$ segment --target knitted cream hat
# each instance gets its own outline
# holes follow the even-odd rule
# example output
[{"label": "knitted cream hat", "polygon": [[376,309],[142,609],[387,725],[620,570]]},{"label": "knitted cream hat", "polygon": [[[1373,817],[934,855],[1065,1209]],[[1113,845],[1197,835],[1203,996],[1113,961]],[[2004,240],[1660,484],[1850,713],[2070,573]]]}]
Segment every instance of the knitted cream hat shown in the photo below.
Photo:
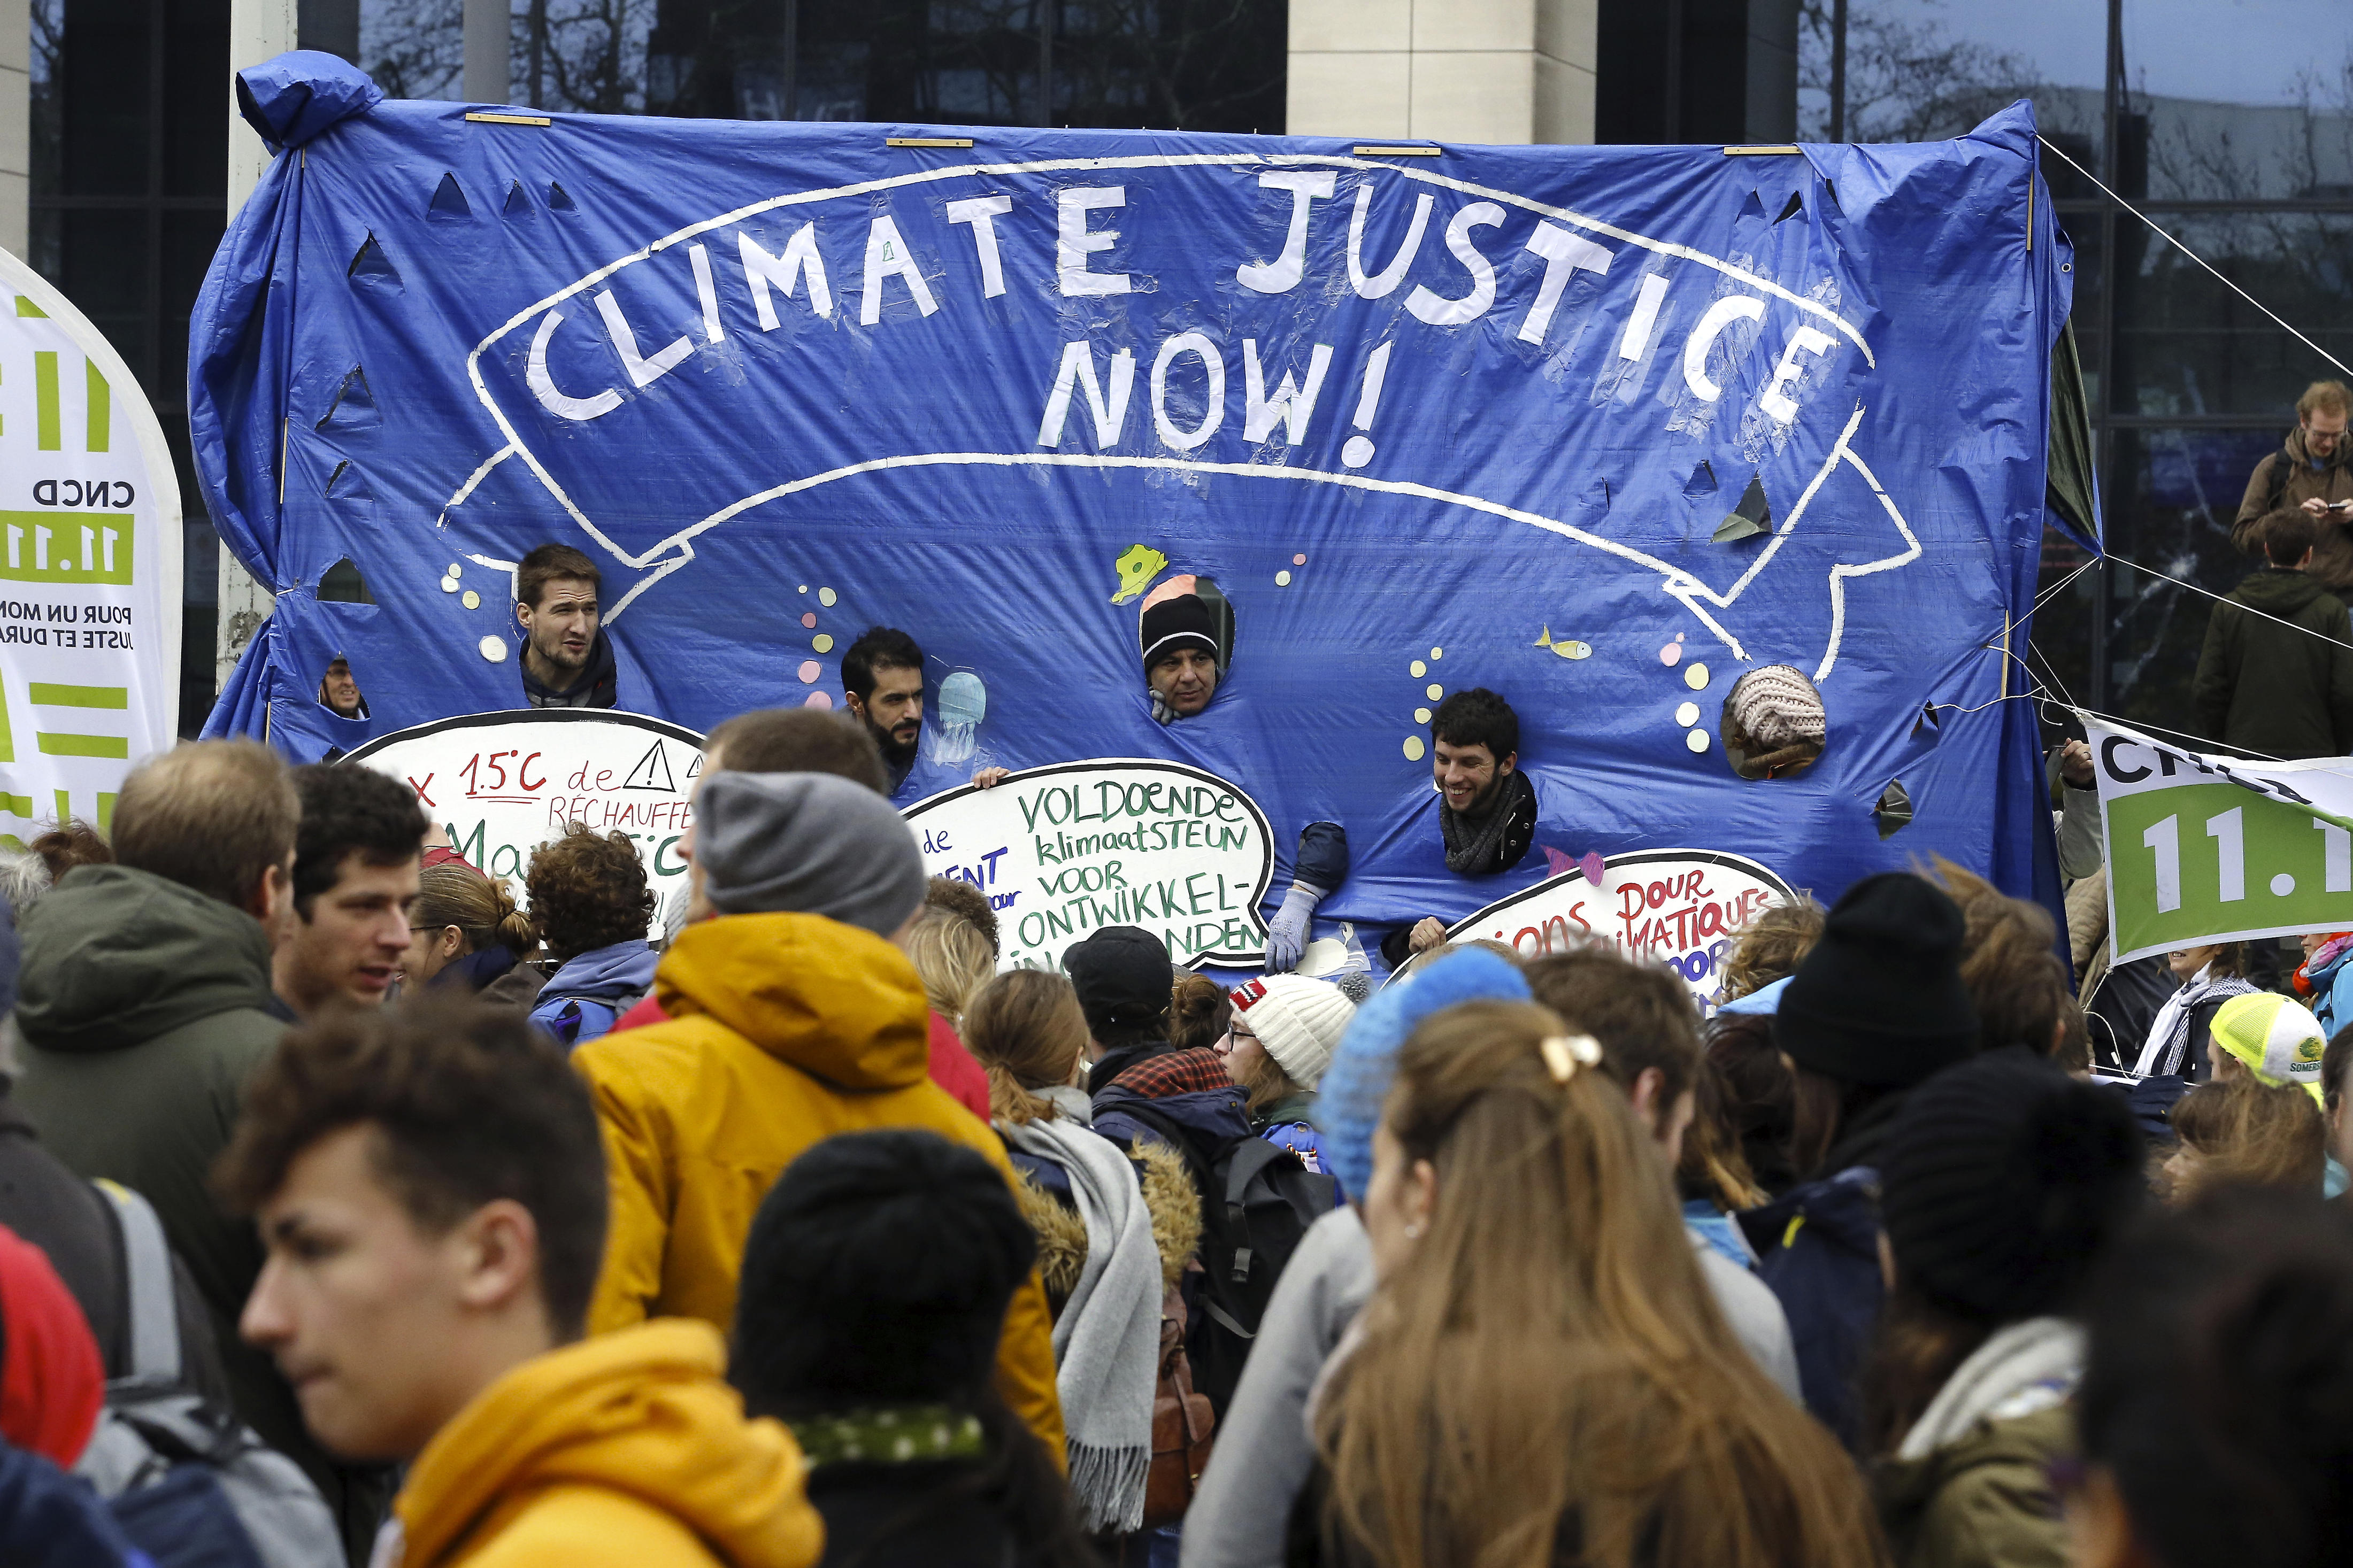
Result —
[{"label": "knitted cream hat", "polygon": [[1303,1090],[1316,1089],[1356,1007],[1334,984],[1291,974],[1274,974],[1240,985],[1229,994],[1237,1017],[1245,1017],[1270,1057]]},{"label": "knitted cream hat", "polygon": [[1810,681],[1797,668],[1784,664],[1762,667],[1742,676],[1736,683],[1727,700],[1732,717],[1758,750],[1772,751],[1804,741],[1822,742],[1826,736],[1826,717],[1821,699]]}]

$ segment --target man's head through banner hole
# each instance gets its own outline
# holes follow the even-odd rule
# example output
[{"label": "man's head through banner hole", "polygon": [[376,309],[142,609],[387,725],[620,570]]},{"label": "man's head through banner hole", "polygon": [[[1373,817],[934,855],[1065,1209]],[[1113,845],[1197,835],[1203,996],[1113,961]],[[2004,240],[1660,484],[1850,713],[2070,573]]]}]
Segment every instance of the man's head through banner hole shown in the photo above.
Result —
[{"label": "man's head through banner hole", "polygon": [[1756,780],[1787,777],[1803,771],[1822,753],[1826,742],[1826,714],[1822,700],[1811,681],[1796,666],[1768,665],[1745,673],[1732,685],[1723,706],[1720,728],[1726,758],[1738,777]]},{"label": "man's head through banner hole", "polygon": [[1448,696],[1431,717],[1434,784],[1449,809],[1461,816],[1482,816],[1501,799],[1517,765],[1519,723],[1514,710],[1499,694],[1483,688],[1475,688]]},{"label": "man's head through banner hole", "polygon": [[1207,577],[1189,576],[1172,579],[1146,599],[1140,615],[1139,638],[1145,680],[1155,719],[1162,723],[1196,716],[1208,706],[1231,659],[1234,636],[1232,610],[1214,582]]},{"label": "man's head through banner hole", "polygon": [[340,718],[358,719],[366,717],[361,690],[346,657],[339,652],[327,665],[316,700]]},{"label": "man's head through banner hole", "polygon": [[917,759],[923,715],[923,654],[911,635],[892,627],[871,626],[849,647],[841,660],[840,674],[849,710],[865,726],[893,778],[903,778]]},{"label": "man's head through banner hole", "polygon": [[527,688],[533,680],[549,692],[562,695],[585,683],[599,640],[601,574],[594,563],[579,550],[549,542],[529,552],[519,565],[516,577],[517,617],[525,636],[522,665]]}]

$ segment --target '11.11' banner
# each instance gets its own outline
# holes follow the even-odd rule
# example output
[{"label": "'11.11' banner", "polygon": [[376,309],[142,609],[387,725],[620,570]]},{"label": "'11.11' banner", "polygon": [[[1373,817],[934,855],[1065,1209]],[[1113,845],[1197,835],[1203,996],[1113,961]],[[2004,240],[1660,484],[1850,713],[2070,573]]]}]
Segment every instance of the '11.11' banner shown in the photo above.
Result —
[{"label": "'11.11' banner", "polygon": [[161,427],[139,386],[106,340],[54,289],[16,258],[0,251],[0,845],[18,847],[48,821],[77,816],[106,830],[122,778],[145,756],[172,743],[176,726],[182,554],[178,486]]},{"label": "'11.11' banner", "polygon": [[2353,758],[2263,763],[2206,757],[2119,727],[2086,720],[2104,824],[2116,962],[2212,942],[2321,931],[2353,930]]}]

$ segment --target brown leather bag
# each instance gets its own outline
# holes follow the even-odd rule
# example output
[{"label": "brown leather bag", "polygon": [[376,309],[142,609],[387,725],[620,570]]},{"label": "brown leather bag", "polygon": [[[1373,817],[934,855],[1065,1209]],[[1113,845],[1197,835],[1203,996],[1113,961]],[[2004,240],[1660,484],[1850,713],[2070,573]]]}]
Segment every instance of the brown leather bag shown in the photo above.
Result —
[{"label": "brown leather bag", "polygon": [[1183,1345],[1187,1311],[1179,1289],[1172,1286],[1164,1298],[1158,1379],[1153,1412],[1152,1445],[1144,1521],[1146,1529],[1175,1522],[1185,1515],[1211,1452],[1215,1415],[1208,1397],[1194,1392],[1189,1362]]}]

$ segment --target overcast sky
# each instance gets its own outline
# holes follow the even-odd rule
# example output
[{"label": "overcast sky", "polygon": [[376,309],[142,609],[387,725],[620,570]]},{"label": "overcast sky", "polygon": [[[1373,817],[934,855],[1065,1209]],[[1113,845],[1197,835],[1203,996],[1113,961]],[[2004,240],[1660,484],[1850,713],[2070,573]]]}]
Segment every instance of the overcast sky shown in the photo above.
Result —
[{"label": "overcast sky", "polygon": [[[2126,74],[2134,89],[2159,96],[2257,104],[2295,101],[2298,94],[2292,76],[2300,63],[2311,62],[2342,89],[2340,73],[2353,55],[2353,0],[2124,0]],[[2104,79],[2105,0],[1854,0],[1854,10],[1871,9],[1909,20],[1933,20],[1947,35],[2025,54],[2053,85],[2100,88]]]}]

